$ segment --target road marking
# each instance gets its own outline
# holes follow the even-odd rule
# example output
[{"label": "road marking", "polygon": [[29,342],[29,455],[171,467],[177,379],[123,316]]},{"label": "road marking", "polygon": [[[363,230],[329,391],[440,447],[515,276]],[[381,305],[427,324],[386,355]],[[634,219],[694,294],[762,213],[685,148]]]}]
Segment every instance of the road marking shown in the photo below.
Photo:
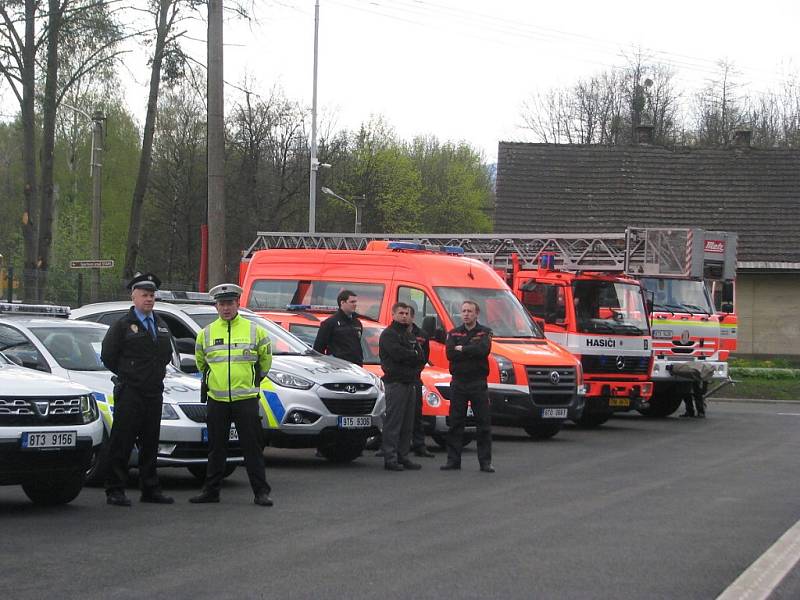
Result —
[{"label": "road marking", "polygon": [[716,600],[766,600],[788,573],[800,560],[800,520],[787,531],[760,557],[754,562],[719,596]]},{"label": "road marking", "polygon": [[785,416],[800,416],[800,413],[777,413],[778,415]]}]

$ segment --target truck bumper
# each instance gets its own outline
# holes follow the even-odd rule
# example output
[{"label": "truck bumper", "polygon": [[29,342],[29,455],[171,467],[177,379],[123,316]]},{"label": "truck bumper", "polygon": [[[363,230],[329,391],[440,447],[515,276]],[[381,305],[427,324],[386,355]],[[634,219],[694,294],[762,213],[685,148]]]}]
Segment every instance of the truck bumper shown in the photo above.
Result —
[{"label": "truck bumper", "polygon": [[538,401],[526,386],[493,384],[489,386],[489,397],[492,423],[498,425],[523,427],[533,424],[562,422],[568,419],[576,419],[580,417],[584,408],[584,397],[575,393],[562,396],[557,400],[549,399],[545,402]]},{"label": "truck bumper", "polygon": [[653,388],[653,382],[610,382],[586,381],[587,388],[585,412],[590,413],[626,412],[648,407]]}]

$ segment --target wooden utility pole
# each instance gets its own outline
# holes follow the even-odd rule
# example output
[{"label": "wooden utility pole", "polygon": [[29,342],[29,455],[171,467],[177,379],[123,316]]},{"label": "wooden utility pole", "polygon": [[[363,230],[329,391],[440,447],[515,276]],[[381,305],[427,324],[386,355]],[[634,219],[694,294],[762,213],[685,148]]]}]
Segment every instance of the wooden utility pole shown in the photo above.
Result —
[{"label": "wooden utility pole", "polygon": [[208,244],[208,270],[209,286],[213,286],[229,280],[226,265],[225,203],[224,176],[224,109],[223,54],[223,0],[208,0],[208,27],[207,132],[208,212],[207,216],[209,245]]}]

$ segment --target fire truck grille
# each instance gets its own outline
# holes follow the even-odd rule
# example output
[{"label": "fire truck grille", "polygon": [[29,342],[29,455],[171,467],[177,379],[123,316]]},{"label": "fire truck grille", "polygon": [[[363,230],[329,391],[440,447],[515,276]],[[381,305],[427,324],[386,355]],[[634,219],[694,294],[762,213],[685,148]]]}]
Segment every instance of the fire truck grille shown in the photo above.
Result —
[{"label": "fire truck grille", "polygon": [[546,368],[529,366],[526,368],[528,379],[529,387],[533,402],[538,405],[568,405],[576,392],[576,375],[574,367],[554,367]]},{"label": "fire truck grille", "polygon": [[5,396],[0,398],[0,425],[33,425],[37,424],[58,425],[78,425],[83,424],[83,418],[81,410],[81,397],[50,397],[18,398]]},{"label": "fire truck grille", "polygon": [[603,356],[589,355],[583,355],[581,358],[582,367],[585,374],[599,374],[612,375],[616,374],[639,375],[644,375],[648,374],[650,361],[649,357],[637,357],[602,355]]},{"label": "fire truck grille", "polygon": [[345,416],[366,415],[371,414],[374,408],[376,400],[375,398],[362,399],[348,398],[337,399],[325,398],[321,398],[322,401],[326,407],[332,414]]}]

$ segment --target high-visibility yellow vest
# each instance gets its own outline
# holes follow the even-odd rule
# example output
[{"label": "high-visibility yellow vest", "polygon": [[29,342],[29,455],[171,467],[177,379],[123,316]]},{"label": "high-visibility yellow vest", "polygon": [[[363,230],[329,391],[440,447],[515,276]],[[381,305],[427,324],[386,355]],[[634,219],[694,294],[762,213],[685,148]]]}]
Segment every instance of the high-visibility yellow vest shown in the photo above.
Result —
[{"label": "high-visibility yellow vest", "polygon": [[271,346],[267,332],[261,327],[237,314],[230,322],[219,318],[202,330],[197,336],[195,357],[198,369],[207,378],[208,394],[214,400],[227,402],[256,397],[260,394],[259,384],[268,371],[272,363]]}]

